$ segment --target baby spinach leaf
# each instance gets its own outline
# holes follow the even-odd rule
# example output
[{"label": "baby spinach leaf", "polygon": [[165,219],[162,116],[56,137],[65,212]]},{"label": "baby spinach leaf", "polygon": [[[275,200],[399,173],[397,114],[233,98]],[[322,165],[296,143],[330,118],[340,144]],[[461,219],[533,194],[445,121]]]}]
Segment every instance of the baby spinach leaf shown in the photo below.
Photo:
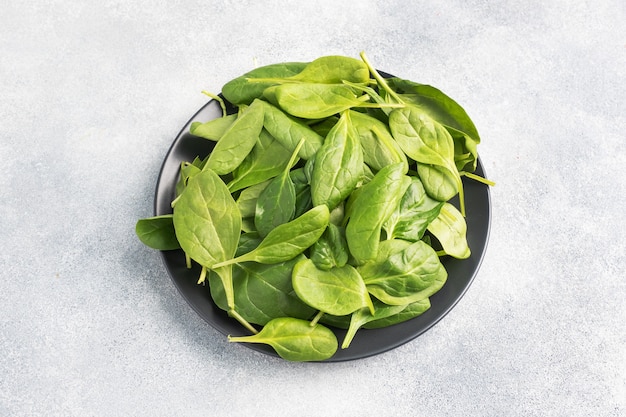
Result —
[{"label": "baby spinach leaf", "polygon": [[296,206],[296,198],[295,187],[289,173],[292,166],[296,163],[298,156],[298,152],[305,140],[301,140],[281,174],[271,180],[267,187],[265,187],[258,197],[256,204],[254,223],[257,230],[261,236],[265,236],[278,225],[286,223],[294,218]]},{"label": "baby spinach leaf", "polygon": [[266,130],[280,143],[291,152],[295,149],[299,142],[304,138],[304,144],[300,149],[299,156],[305,160],[313,157],[323,143],[325,139],[308,126],[301,122],[286,114],[280,109],[266,102],[262,102],[264,109],[264,120],[263,124]]},{"label": "baby spinach leaf", "polygon": [[[342,267],[348,262],[349,254],[347,244],[345,237],[345,229],[332,223],[331,221],[323,235],[311,248],[310,258],[317,268],[324,270],[328,270],[334,267]],[[334,209],[331,216],[335,211]]]},{"label": "baby spinach leaf", "polygon": [[201,172],[203,165],[199,162],[195,162],[199,159],[197,157],[194,163],[182,162],[181,165],[179,179],[176,184],[176,195],[179,196],[187,185],[188,180],[193,176]]},{"label": "baby spinach leaf", "polygon": [[291,152],[274,139],[264,128],[260,134],[251,152],[233,172],[233,178],[228,184],[228,188],[232,193],[263,182],[276,176],[284,170],[290,157]]},{"label": "baby spinach leaf", "polygon": [[421,239],[428,226],[438,215],[443,203],[432,199],[428,196],[419,178],[411,177],[411,183],[405,192],[398,206],[389,218],[384,224],[388,239],[398,238],[410,241],[416,241]]},{"label": "baby spinach leaf", "polygon": [[360,188],[346,215],[349,219],[346,228],[346,238],[350,252],[357,262],[362,263],[374,259],[377,253],[383,224],[391,215],[411,182],[410,178],[404,174],[406,166],[402,163],[398,163],[384,167],[378,172],[371,181]]},{"label": "baby spinach leaf", "polygon": [[263,107],[260,101],[255,101],[248,107],[241,111],[237,118],[217,143],[211,153],[206,163],[205,167],[211,169],[220,175],[228,174],[238,167],[250,152],[256,143],[263,126]]},{"label": "baby spinach leaf", "polygon": [[427,311],[431,307],[430,298],[425,298],[425,299],[406,305],[399,313],[383,318],[371,321],[363,325],[363,328],[370,329],[374,329],[386,327],[406,321],[416,317]]},{"label": "baby spinach leaf", "polygon": [[406,106],[405,108],[395,109],[390,113],[389,124],[392,134],[404,152],[419,164],[435,165],[449,171],[448,175],[452,176],[457,184],[462,214],[464,214],[464,206],[463,185],[454,158],[454,143],[451,136],[445,128],[417,107],[413,106]]},{"label": "baby spinach leaf", "polygon": [[257,68],[242,75],[228,82],[223,86],[222,91],[223,96],[231,103],[237,105],[243,104],[248,105],[253,102],[253,100],[262,96],[265,89],[275,83],[273,82],[254,82],[254,79],[261,78],[285,78],[296,74],[303,70],[308,63],[304,62],[287,62],[268,65]]},{"label": "baby spinach leaf", "polygon": [[447,201],[453,197],[459,192],[457,176],[448,169],[442,166],[425,164],[417,164],[417,172],[427,194],[432,198],[441,202]]},{"label": "baby spinach leaf", "polygon": [[447,273],[434,250],[428,245],[422,241],[415,242],[398,251],[393,240],[388,240],[381,243],[381,250],[375,262],[371,262],[357,267],[370,293],[385,304],[394,305],[403,305],[419,301],[430,296],[439,290],[444,284],[447,278]]},{"label": "baby spinach leaf", "polygon": [[366,324],[373,321],[386,319],[391,316],[395,316],[405,309],[406,305],[394,306],[387,305],[377,300],[374,300],[374,310],[373,314],[368,308],[361,308],[352,313],[351,316],[348,329],[342,343],[341,348],[345,349],[349,347],[358,330]]},{"label": "baby spinach leaf", "polygon": [[[300,300],[294,292],[291,278],[294,265],[304,256],[302,255],[289,261],[275,264],[267,265],[250,262],[233,265],[233,277],[236,309],[240,315],[250,323],[264,325],[272,319],[280,317],[293,317],[307,320],[315,314],[315,310]],[[211,295],[220,308],[227,310],[225,294],[222,286],[219,280],[208,279],[211,286]]]},{"label": "baby spinach leaf", "polygon": [[314,205],[326,204],[331,210],[350,195],[361,178],[361,174],[363,166],[363,155],[357,134],[352,126],[349,112],[343,112],[337,123],[329,133],[320,149],[317,153],[313,165],[311,181],[311,190],[312,200]]},{"label": "baby spinach leaf", "polygon": [[231,114],[211,120],[207,122],[193,122],[190,127],[190,133],[195,136],[201,137],[213,141],[218,141],[226,132],[230,128],[237,118],[237,114]]},{"label": "baby spinach leaf", "polygon": [[299,298],[312,307],[325,313],[339,316],[351,313],[362,307],[367,307],[373,314],[374,308],[363,280],[355,268],[350,265],[323,270],[318,269],[310,259],[304,259],[296,264],[293,269],[292,280],[293,287]]},{"label": "baby spinach leaf", "polygon": [[[233,258],[237,248],[241,229],[241,217],[236,203],[221,178],[213,170],[206,169],[190,179],[187,186],[179,198],[173,210],[173,222],[177,238],[183,251],[191,258],[206,268],[217,268],[215,264]],[[230,307],[234,307],[231,267],[215,269],[222,280],[227,292]]]},{"label": "baby spinach leaf", "polygon": [[174,207],[173,214],[173,222],[178,240],[182,248],[190,257],[201,265],[210,268],[216,263],[232,258],[236,250],[239,238],[241,226],[241,218],[237,205],[220,177],[213,170],[206,169],[192,178]]},{"label": "baby spinach leaf", "polygon": [[173,215],[162,215],[138,220],[135,230],[138,237],[142,243],[151,248],[159,250],[171,250],[180,249],[180,245],[176,237],[173,221]]},{"label": "baby spinach leaf", "polygon": [[314,83],[331,84],[338,84],[345,81],[356,83],[367,83],[369,80],[369,70],[363,61],[345,56],[323,56],[311,62],[298,74],[288,78],[289,81],[301,81]]},{"label": "baby spinach leaf", "polygon": [[298,217],[313,207],[312,199],[309,185],[301,183],[294,183],[296,194],[296,202],[295,217]]},{"label": "baby spinach leaf", "polygon": [[459,259],[464,259],[469,257],[471,253],[466,237],[467,226],[464,218],[454,205],[445,202],[437,218],[432,221],[428,227],[428,231],[434,235],[441,244],[446,254]]},{"label": "baby spinach leaf", "polygon": [[246,232],[241,234],[238,247],[235,256],[239,256],[243,254],[247,253],[255,249],[259,245],[262,240],[258,232],[254,231],[255,232]]},{"label": "baby spinach leaf", "polygon": [[320,119],[334,115],[343,111],[360,105],[368,99],[368,96],[357,96],[349,86],[341,84],[292,83],[279,85],[275,91],[277,102],[281,109],[294,116],[306,119]]},{"label": "baby spinach leaf", "polygon": [[457,158],[457,169],[474,171],[477,157],[476,147],[480,142],[479,134],[473,122],[463,107],[451,98],[438,89],[429,85],[416,83],[412,81],[396,78],[387,79],[390,86],[399,93],[403,100],[417,106],[431,117],[443,125],[451,134],[458,149],[457,155],[466,154],[465,158]]},{"label": "baby spinach leaf", "polygon": [[338,344],[335,334],[329,329],[319,324],[311,327],[308,321],[295,318],[284,317],[273,319],[267,323],[259,333],[251,336],[228,337],[229,342],[263,343],[272,346],[281,358],[291,361],[323,361],[333,356],[337,350]]},{"label": "baby spinach leaf", "polygon": [[411,158],[419,163],[438,165],[449,168],[454,165],[454,144],[450,134],[446,131],[444,127],[435,121],[420,109],[414,106],[408,106],[398,109],[394,109],[389,116],[389,126],[393,136],[396,140],[402,150]]},{"label": "baby spinach leaf", "polygon": [[263,190],[267,187],[271,180],[266,180],[264,182],[250,186],[242,190],[239,194],[239,196],[236,201],[241,214],[242,218],[250,218],[255,216],[257,199]]},{"label": "baby spinach leaf", "polygon": [[366,164],[376,171],[377,171],[388,165],[395,163],[402,162],[407,165],[408,171],[408,164],[406,156],[393,137],[386,124],[379,120],[369,115],[352,110],[350,112],[351,120],[356,131],[363,151],[363,159]]},{"label": "baby spinach leaf", "polygon": [[287,223],[279,225],[266,236],[256,249],[250,252],[232,259],[222,262],[214,266],[219,267],[235,263],[251,261],[268,264],[282,262],[292,259],[303,252],[317,241],[323,233],[329,222],[329,212],[327,206],[322,205],[313,208],[305,213],[301,216]]}]

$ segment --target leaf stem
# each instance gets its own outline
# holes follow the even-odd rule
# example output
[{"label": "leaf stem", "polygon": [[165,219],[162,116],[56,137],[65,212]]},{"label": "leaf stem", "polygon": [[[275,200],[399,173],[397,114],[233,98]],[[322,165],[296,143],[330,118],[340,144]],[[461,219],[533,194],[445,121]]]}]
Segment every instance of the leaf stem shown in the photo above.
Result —
[{"label": "leaf stem", "polygon": [[311,321],[309,325],[312,327],[314,327],[325,313],[324,312],[320,310]]},{"label": "leaf stem", "polygon": [[381,87],[395,100],[399,103],[403,104],[403,101],[398,95],[387,83],[384,79],[371,64],[366,56],[365,52],[361,52],[360,55],[361,58],[367,66],[379,85]]},{"label": "leaf stem", "polygon": [[254,334],[258,334],[258,330],[257,330],[244,318],[236,311],[234,309],[230,309],[228,312],[229,315],[234,318],[238,321],[248,330]]},{"label": "leaf stem", "polygon": [[205,266],[202,266],[199,278],[197,284],[201,284],[204,283],[205,279],[206,279],[207,269]]},{"label": "leaf stem", "polygon": [[469,178],[489,186],[494,186],[497,184],[496,183],[492,181],[480,176],[470,172],[466,172],[464,171],[460,173],[460,175],[465,176]]},{"label": "leaf stem", "polygon": [[202,93],[215,100],[219,103],[222,110],[223,116],[227,116],[227,112],[225,104],[223,99],[218,95],[209,92],[203,89]]}]

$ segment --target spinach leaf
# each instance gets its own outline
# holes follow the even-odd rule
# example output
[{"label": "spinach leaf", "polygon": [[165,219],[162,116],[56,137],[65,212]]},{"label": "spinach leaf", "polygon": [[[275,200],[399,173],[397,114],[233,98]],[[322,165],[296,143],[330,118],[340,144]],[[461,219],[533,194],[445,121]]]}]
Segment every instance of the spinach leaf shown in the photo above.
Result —
[{"label": "spinach leaf", "polygon": [[176,237],[173,221],[173,215],[162,215],[143,219],[137,221],[135,230],[138,237],[142,243],[151,248],[159,250],[171,250],[180,249],[180,245]]},{"label": "spinach leaf", "polygon": [[248,105],[253,102],[253,100],[262,96],[265,89],[274,84],[274,82],[255,82],[254,79],[263,78],[282,78],[291,76],[296,74],[303,70],[308,63],[302,62],[287,62],[268,65],[257,68],[231,80],[224,85],[222,89],[223,96],[231,103],[237,105],[243,104]]},{"label": "spinach leaf", "polygon": [[462,259],[468,258],[471,254],[466,237],[467,226],[464,218],[454,205],[445,202],[437,218],[432,221],[428,227],[428,231],[434,235],[441,244],[445,253],[455,258]]},{"label": "spinach leaf", "polygon": [[270,184],[270,180],[263,181],[264,182],[250,186],[242,190],[239,194],[239,196],[236,201],[241,214],[242,218],[247,218],[254,217],[256,212],[256,206],[259,196],[264,189]]},{"label": "spinach leaf", "polygon": [[381,249],[375,262],[371,262],[358,267],[359,272],[363,278],[369,292],[379,300],[390,305],[403,305],[415,302],[431,296],[443,286],[447,278],[447,273],[434,250],[422,240],[407,245],[399,245],[393,240],[388,240],[381,243]]},{"label": "spinach leaf", "polygon": [[295,149],[299,142],[304,138],[304,144],[300,149],[299,156],[305,160],[313,157],[318,150],[323,145],[324,138],[317,133],[307,125],[286,114],[280,109],[266,102],[262,102],[264,109],[264,120],[263,125],[268,132],[280,143],[291,152]]},{"label": "spinach leaf", "polygon": [[353,312],[351,315],[348,329],[342,343],[341,348],[345,349],[349,347],[358,330],[366,324],[373,321],[386,319],[391,316],[395,316],[405,309],[406,305],[394,306],[387,305],[377,300],[374,300],[374,313],[367,308],[361,308]]},{"label": "spinach leaf", "polygon": [[[216,264],[232,258],[237,249],[241,228],[241,217],[236,203],[221,178],[213,170],[206,169],[190,179],[187,186],[178,199],[173,211],[173,223],[180,246],[189,257],[197,262],[204,268],[217,268]],[[229,306],[233,309],[234,303],[232,288],[232,272],[230,267],[215,269],[222,280],[227,293]]]},{"label": "spinach leaf", "polygon": [[475,171],[477,154],[476,148],[480,141],[478,132],[473,122],[463,107],[451,98],[435,87],[398,78],[387,79],[388,84],[399,93],[403,100],[416,106],[440,123],[450,132],[458,148],[457,155],[465,154],[467,157],[457,159],[457,169],[462,170],[467,170],[471,172]]},{"label": "spinach leaf", "polygon": [[[345,236],[345,229],[332,223],[332,218],[326,230],[319,240],[311,247],[310,258],[318,269],[328,270],[334,267],[342,267],[348,262],[349,252]],[[330,217],[335,211],[334,209]]]},{"label": "spinach leaf", "polygon": [[444,127],[418,108],[414,106],[406,106],[405,108],[395,109],[390,113],[389,124],[392,134],[406,155],[421,164],[434,165],[439,166],[448,171],[447,175],[452,176],[456,182],[461,206],[461,213],[464,214],[464,202],[462,182],[454,160],[454,143],[452,137]]},{"label": "spinach leaf", "polygon": [[374,308],[363,280],[355,268],[350,265],[323,270],[318,269],[310,259],[304,259],[296,264],[293,269],[292,280],[293,287],[299,298],[312,307],[325,313],[339,316],[351,313],[362,307],[367,307],[373,314]]},{"label": "spinach leaf", "polygon": [[211,120],[207,122],[193,122],[190,127],[190,133],[195,136],[201,137],[209,140],[216,141],[220,140],[221,138],[228,130],[237,119],[237,114],[231,114]]},{"label": "spinach leaf", "polygon": [[357,111],[351,110],[350,113],[351,120],[356,131],[363,151],[363,159],[366,164],[370,166],[373,170],[377,171],[388,165],[395,163],[402,162],[407,165],[408,171],[408,164],[406,156],[393,137],[386,124],[379,120],[369,115]]},{"label": "spinach leaf", "polygon": [[187,162],[182,162],[181,165],[179,179],[176,184],[175,190],[177,196],[181,194],[183,190],[186,186],[189,179],[190,178],[200,172],[203,168],[206,161],[196,157],[191,163]]},{"label": "spinach leaf", "polygon": [[263,240],[256,249],[250,252],[232,259],[214,265],[214,267],[220,267],[235,263],[251,261],[268,264],[282,262],[292,259],[306,250],[318,240],[326,228],[329,222],[329,212],[327,206],[321,205],[313,208],[292,221],[278,226],[270,232]]},{"label": "spinach leaf", "polygon": [[353,83],[367,83],[369,80],[369,70],[363,61],[349,57],[332,55],[318,58],[307,64],[303,70],[297,74],[289,77],[276,77],[260,78],[249,81],[255,82],[274,83],[282,84],[285,83],[296,83],[301,82],[327,84],[340,84],[344,82]]},{"label": "spinach leaf", "polygon": [[457,176],[448,169],[442,166],[425,164],[417,164],[417,173],[422,183],[427,194],[432,198],[441,202],[447,201],[453,197],[459,192]]},{"label": "spinach leaf", "polygon": [[290,168],[297,162],[298,152],[305,140],[301,140],[281,174],[271,180],[267,187],[265,187],[258,197],[256,204],[254,223],[257,230],[261,236],[265,236],[278,225],[286,223],[294,218],[296,206],[296,196],[295,187],[290,175]]},{"label": "spinach leaf", "polygon": [[307,119],[320,119],[332,116],[343,111],[362,104],[369,98],[369,96],[356,96],[351,87],[343,84],[291,83],[293,84],[284,84],[277,86],[275,92],[278,105],[286,112],[296,117]]},{"label": "spinach leaf", "polygon": [[430,309],[431,305],[429,297],[424,299],[407,305],[398,313],[384,318],[371,321],[363,325],[363,328],[370,329],[374,329],[386,327],[406,321],[418,316]]},{"label": "spinach leaf", "polygon": [[398,206],[383,226],[387,235],[387,239],[399,238],[411,241],[416,241],[421,239],[428,226],[438,215],[443,203],[432,199],[428,196],[419,178],[412,177],[411,182],[404,194]]},{"label": "spinach leaf", "polygon": [[[294,291],[292,284],[292,273],[294,265],[305,256],[301,255],[292,260],[275,264],[267,265],[250,262],[233,265],[233,277],[236,309],[248,322],[257,324],[264,325],[272,319],[280,317],[293,317],[307,320],[315,314],[315,310],[298,298]],[[226,299],[223,288],[219,280],[209,279],[211,295],[217,306],[227,311]]]},{"label": "spinach leaf", "polygon": [[326,204],[331,211],[342,201],[347,198],[356,187],[361,177],[363,165],[363,155],[357,134],[352,126],[349,112],[343,112],[337,123],[329,133],[320,149],[315,156],[311,177],[311,190],[312,200],[314,205]]},{"label": "spinach leaf", "polygon": [[206,163],[205,168],[210,168],[220,175],[228,174],[238,167],[250,152],[256,143],[263,126],[263,107],[260,101],[255,101],[248,107],[241,111],[237,118],[217,143],[211,153]]},{"label": "spinach leaf", "polygon": [[402,163],[398,163],[384,167],[378,172],[371,181],[361,187],[347,213],[348,221],[346,228],[346,238],[350,252],[358,263],[362,263],[374,259],[377,253],[383,224],[391,215],[411,182],[410,178],[404,174],[406,166]]},{"label": "spinach leaf", "polygon": [[263,182],[276,176],[283,171],[290,157],[291,152],[274,139],[264,128],[260,134],[251,152],[233,172],[233,178],[228,184],[228,188],[232,193]]},{"label": "spinach leaf", "polygon": [[267,323],[259,333],[251,336],[228,337],[229,342],[261,343],[271,345],[281,358],[291,361],[323,361],[333,356],[337,350],[338,344],[335,334],[329,329],[319,324],[312,327],[308,321],[295,318],[284,317],[273,319]]},{"label": "spinach leaf", "polygon": [[301,72],[296,75],[289,77],[287,81],[300,81],[325,84],[338,84],[345,81],[356,83],[367,83],[369,80],[369,70],[363,61],[345,56],[333,56],[331,55],[318,58],[308,64]]}]

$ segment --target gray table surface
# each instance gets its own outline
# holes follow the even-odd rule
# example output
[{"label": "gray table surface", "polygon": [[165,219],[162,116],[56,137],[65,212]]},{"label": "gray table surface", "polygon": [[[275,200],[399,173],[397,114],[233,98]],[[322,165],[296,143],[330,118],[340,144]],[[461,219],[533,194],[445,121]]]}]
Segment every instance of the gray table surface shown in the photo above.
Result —
[{"label": "gray table surface", "polygon": [[[624,163],[626,159],[626,7],[624,1],[359,1],[264,2],[242,1],[38,1],[5,3],[0,14],[0,416],[405,416],[626,416],[626,243]],[[190,116],[208,100],[200,90],[218,91],[225,82],[258,65],[338,54],[357,57],[363,49],[379,69],[438,87],[459,101],[473,118],[483,138],[479,150],[489,177],[498,183],[492,190],[493,218],[488,251],[475,282],[455,309],[426,334],[392,351],[362,360],[325,365],[288,363],[232,343],[198,317],[174,288],[157,253],[144,247],[134,235],[135,220],[151,215],[157,174],[170,143]]]}]

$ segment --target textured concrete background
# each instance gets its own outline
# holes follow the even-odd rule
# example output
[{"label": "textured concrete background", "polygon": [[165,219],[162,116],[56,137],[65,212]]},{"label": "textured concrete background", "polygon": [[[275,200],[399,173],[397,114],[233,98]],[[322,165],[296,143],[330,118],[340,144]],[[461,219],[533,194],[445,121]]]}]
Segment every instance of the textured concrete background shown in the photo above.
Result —
[{"label": "textured concrete background", "polygon": [[[173,1],[38,1],[4,2],[0,16],[0,416],[371,416],[375,415],[526,416],[626,416],[626,243],[624,162],[626,114],[626,7],[623,1],[359,1]],[[328,365],[286,363],[231,343],[198,318],[173,287],[157,253],[143,247],[133,234],[136,219],[149,216],[159,167],[172,140],[191,115],[207,100],[200,90],[216,91],[228,80],[258,65],[338,54],[357,56],[363,49],[379,69],[438,87],[459,101],[475,120],[483,140],[480,150],[488,176],[498,183],[492,191],[493,221],[488,252],[473,286],[453,311],[428,333],[393,351],[364,360]]]}]

